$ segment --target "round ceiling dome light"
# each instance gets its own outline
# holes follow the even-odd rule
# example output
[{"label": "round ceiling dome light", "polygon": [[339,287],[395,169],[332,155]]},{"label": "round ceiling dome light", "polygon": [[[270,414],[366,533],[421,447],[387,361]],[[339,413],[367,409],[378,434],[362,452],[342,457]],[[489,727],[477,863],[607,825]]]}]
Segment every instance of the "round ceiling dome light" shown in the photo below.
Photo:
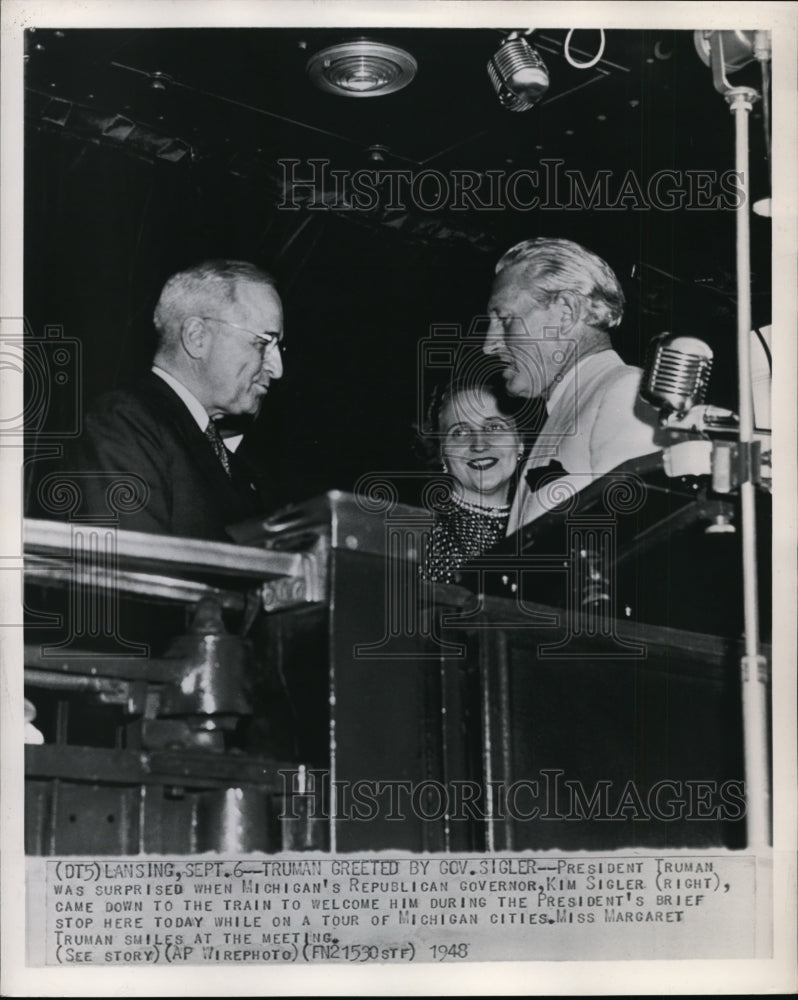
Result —
[{"label": "round ceiling dome light", "polygon": [[307,63],[307,71],[312,81],[322,90],[347,97],[368,97],[381,96],[395,92],[407,86],[413,79],[417,70],[416,60],[406,50],[390,45],[365,39],[357,40],[330,46],[313,55]]}]

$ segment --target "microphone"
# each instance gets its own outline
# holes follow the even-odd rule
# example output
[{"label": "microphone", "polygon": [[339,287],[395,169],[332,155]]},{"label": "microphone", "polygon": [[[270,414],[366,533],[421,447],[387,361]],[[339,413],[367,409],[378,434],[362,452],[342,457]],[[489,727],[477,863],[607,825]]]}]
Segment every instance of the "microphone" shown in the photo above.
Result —
[{"label": "microphone", "polygon": [[549,76],[546,66],[538,52],[523,37],[513,37],[512,33],[502,43],[500,48],[489,61],[487,68],[490,79],[502,105],[512,111],[524,111],[532,108],[545,94],[549,85]]},{"label": "microphone", "polygon": [[679,420],[694,407],[704,402],[713,362],[713,352],[705,342],[694,337],[664,333],[652,341],[646,363],[640,389],[640,396],[658,408],[663,422],[673,413]]}]

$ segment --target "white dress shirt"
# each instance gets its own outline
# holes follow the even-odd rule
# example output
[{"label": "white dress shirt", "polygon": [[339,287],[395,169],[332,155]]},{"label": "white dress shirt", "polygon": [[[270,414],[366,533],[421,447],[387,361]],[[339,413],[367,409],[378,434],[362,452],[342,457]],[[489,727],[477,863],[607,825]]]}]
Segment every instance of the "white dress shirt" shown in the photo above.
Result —
[{"label": "white dress shirt", "polygon": [[[204,435],[207,428],[210,418],[206,410],[193,394],[176,378],[168,372],[153,364],[151,371],[163,380],[180,398],[186,406]],[[244,437],[242,433],[223,438],[225,447],[231,452],[235,452]]]}]

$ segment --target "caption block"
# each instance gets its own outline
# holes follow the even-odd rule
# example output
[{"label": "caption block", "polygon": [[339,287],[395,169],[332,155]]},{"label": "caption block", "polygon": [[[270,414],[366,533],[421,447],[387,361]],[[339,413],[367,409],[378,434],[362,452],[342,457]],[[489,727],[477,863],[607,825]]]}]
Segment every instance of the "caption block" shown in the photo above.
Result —
[{"label": "caption block", "polygon": [[29,963],[43,965],[242,964],[265,963],[402,963],[513,960],[754,957],[757,868],[755,857],[732,855],[679,855],[394,857],[299,857],[228,859],[29,859]]}]

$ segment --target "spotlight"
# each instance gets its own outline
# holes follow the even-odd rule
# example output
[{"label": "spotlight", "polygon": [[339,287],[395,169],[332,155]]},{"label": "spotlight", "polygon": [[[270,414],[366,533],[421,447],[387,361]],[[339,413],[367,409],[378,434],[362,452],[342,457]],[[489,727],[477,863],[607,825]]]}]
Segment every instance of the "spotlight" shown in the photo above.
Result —
[{"label": "spotlight", "polygon": [[504,40],[499,49],[489,61],[487,67],[489,76],[502,105],[512,111],[524,111],[533,107],[545,94],[549,85],[548,71],[540,55],[523,37],[519,37],[516,32],[511,32]]},{"label": "spotlight", "polygon": [[386,95],[406,87],[413,79],[417,70],[416,60],[405,50],[394,46],[366,39],[358,39],[353,41],[334,45],[317,52],[309,59],[306,68],[311,80],[322,90],[342,96],[363,98]]}]

